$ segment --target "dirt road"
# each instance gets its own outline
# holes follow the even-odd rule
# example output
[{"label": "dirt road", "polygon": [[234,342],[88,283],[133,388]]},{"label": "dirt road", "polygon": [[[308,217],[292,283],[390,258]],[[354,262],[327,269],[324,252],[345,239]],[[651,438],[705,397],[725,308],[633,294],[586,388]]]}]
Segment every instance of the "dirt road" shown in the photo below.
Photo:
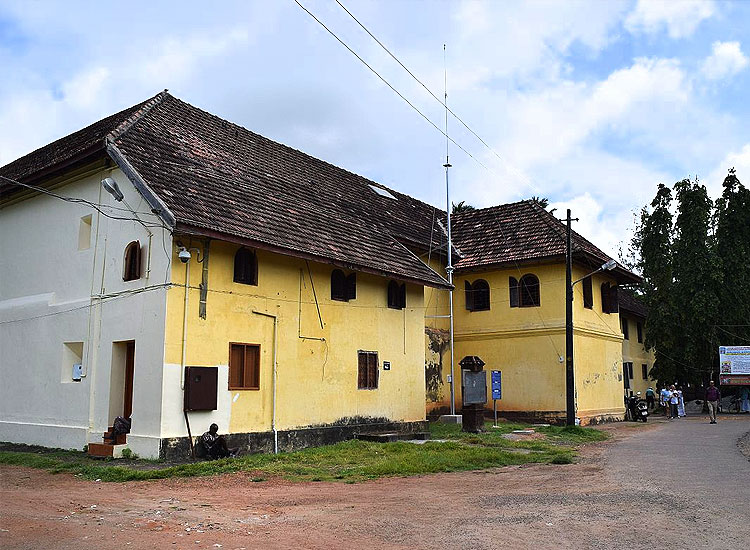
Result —
[{"label": "dirt road", "polygon": [[67,475],[53,475],[25,468],[0,467],[0,546],[4,549],[134,549],[369,548],[379,549],[416,548],[648,548],[667,540],[672,548],[739,548],[750,539],[750,513],[747,506],[750,487],[750,462],[740,454],[735,441],[750,429],[750,417],[724,419],[714,427],[697,418],[637,427],[622,425],[607,428],[616,435],[614,440],[584,448],[580,462],[570,465],[530,465],[479,472],[442,474],[403,479],[387,479],[351,485],[340,483],[291,483],[278,480],[254,483],[246,473],[208,478],[113,484],[83,481]]}]

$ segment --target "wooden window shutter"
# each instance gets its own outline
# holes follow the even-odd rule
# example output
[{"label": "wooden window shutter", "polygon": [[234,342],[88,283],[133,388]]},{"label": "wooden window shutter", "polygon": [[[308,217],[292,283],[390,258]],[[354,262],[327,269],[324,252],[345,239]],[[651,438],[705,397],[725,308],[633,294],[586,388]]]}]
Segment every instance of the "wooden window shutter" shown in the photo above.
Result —
[{"label": "wooden window shutter", "polygon": [[331,300],[346,301],[347,299],[346,277],[342,271],[338,269],[333,269],[331,276]]},{"label": "wooden window shutter", "polygon": [[346,300],[352,300],[356,299],[356,273],[351,273],[346,279]]},{"label": "wooden window shutter", "polygon": [[243,387],[250,389],[259,389],[259,348],[255,346],[244,346],[244,382]]},{"label": "wooden window shutter", "polygon": [[368,362],[367,371],[368,383],[367,387],[371,389],[376,389],[378,386],[378,358],[377,353],[368,353]]},{"label": "wooden window shutter", "polygon": [[244,363],[245,357],[244,350],[244,346],[236,344],[231,344],[230,347],[229,370],[229,388],[239,388],[243,387],[244,375]]},{"label": "wooden window shutter", "polygon": [[519,288],[518,281],[513,277],[509,277],[509,293],[510,307],[519,307]]},{"label": "wooden window shutter", "polygon": [[618,285],[612,285],[609,290],[609,308],[611,313],[615,313],[619,312],[618,291]]},{"label": "wooden window shutter", "polygon": [[360,351],[358,354],[358,389],[363,389],[367,388],[367,378],[368,372],[367,357],[367,353]]},{"label": "wooden window shutter", "polygon": [[399,288],[399,308],[403,310],[406,306],[406,287],[405,283],[402,283]]},{"label": "wooden window shutter", "polygon": [[467,281],[465,281],[465,293],[466,309],[470,311],[474,310],[473,298],[472,285]]},{"label": "wooden window shutter", "polygon": [[393,280],[388,282],[387,302],[389,308],[399,309],[399,288],[397,283]]},{"label": "wooden window shutter", "polygon": [[125,248],[123,271],[123,281],[129,281],[139,279],[141,276],[141,249],[138,241],[133,241]]},{"label": "wooden window shutter", "polygon": [[490,288],[488,283],[484,280],[481,279],[474,282],[472,286],[473,292],[473,311],[485,311],[490,310]]},{"label": "wooden window shutter", "polygon": [[610,313],[610,285],[607,281],[607,283],[602,283],[601,288],[602,313]]},{"label": "wooden window shutter", "polygon": [[592,283],[592,279],[590,276],[583,279],[582,283],[583,295],[583,300],[584,308],[593,309],[593,296]]}]

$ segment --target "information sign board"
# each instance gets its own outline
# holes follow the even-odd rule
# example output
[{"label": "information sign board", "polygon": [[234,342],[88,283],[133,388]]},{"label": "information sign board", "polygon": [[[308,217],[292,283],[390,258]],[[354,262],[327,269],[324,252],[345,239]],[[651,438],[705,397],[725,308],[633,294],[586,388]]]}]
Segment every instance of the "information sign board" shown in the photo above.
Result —
[{"label": "information sign board", "polygon": [[462,368],[462,389],[463,405],[480,404],[485,404],[487,401],[486,371],[473,372]]},{"label": "information sign board", "polygon": [[497,370],[492,370],[491,372],[492,400],[498,400],[502,398],[501,371]]},{"label": "information sign board", "polygon": [[750,346],[719,346],[720,375],[750,375]]}]

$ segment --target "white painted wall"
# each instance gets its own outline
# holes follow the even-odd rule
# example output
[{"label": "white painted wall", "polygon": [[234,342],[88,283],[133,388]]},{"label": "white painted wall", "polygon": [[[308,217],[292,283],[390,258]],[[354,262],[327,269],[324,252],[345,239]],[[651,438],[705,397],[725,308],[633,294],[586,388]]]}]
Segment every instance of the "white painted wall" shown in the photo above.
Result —
[{"label": "white painted wall", "polygon": [[[91,296],[138,290],[167,282],[172,244],[170,233],[162,228],[149,228],[153,236],[137,221],[109,219],[87,205],[67,202],[45,195],[38,195],[0,209],[0,340],[0,440],[67,448],[81,448],[85,443],[99,441],[110,423],[110,371],[113,341],[136,340],[132,431],[128,439],[129,446],[141,456],[157,456],[161,434],[162,373],[164,365],[164,335],[166,308],[166,290],[161,288],[101,301]],[[108,174],[117,181],[127,203],[147,221],[157,221],[142,197],[119,170],[95,172],[54,189],[60,195],[83,198],[96,203],[125,208],[101,188],[99,181]],[[84,377],[79,383],[66,379],[63,372],[64,342],[83,342]],[[136,238],[144,248],[142,279],[126,282],[122,280],[124,248]],[[92,215],[90,247],[81,246],[81,217]],[[104,209],[111,215],[133,218],[127,211]]]}]

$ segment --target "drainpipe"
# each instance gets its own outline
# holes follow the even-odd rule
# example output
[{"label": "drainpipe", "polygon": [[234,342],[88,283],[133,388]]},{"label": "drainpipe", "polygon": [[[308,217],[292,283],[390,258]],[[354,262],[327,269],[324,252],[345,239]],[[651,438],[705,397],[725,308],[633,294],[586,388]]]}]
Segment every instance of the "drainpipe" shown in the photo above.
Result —
[{"label": "drainpipe", "polygon": [[182,341],[181,363],[180,376],[180,386],[183,391],[184,389],[184,374],[186,363],[186,353],[188,317],[189,294],[190,276],[190,261],[186,262],[185,282],[184,305]]},{"label": "drainpipe", "polygon": [[276,413],[277,391],[277,346],[278,342],[277,337],[277,332],[278,320],[277,316],[267,313],[254,310],[253,313],[265,317],[272,318],[274,323],[273,344],[273,351],[272,392],[272,429],[274,437],[274,453],[278,455],[278,432],[276,424]]}]

